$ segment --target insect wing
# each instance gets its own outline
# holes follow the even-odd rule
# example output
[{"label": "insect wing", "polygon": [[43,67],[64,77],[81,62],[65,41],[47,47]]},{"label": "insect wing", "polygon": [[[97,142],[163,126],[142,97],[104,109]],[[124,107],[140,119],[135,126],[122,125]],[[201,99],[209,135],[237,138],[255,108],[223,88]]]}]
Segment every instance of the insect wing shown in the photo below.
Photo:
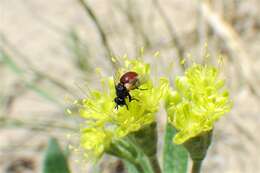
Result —
[{"label": "insect wing", "polygon": [[125,73],[121,76],[120,81],[120,82],[124,84],[127,83],[134,83],[138,77],[138,74],[136,72],[130,71]]},{"label": "insect wing", "polygon": [[137,88],[140,84],[138,77],[138,74],[136,72],[130,71],[131,72],[127,72],[120,78],[120,82],[124,84],[124,85],[127,89],[128,90],[132,90]]}]

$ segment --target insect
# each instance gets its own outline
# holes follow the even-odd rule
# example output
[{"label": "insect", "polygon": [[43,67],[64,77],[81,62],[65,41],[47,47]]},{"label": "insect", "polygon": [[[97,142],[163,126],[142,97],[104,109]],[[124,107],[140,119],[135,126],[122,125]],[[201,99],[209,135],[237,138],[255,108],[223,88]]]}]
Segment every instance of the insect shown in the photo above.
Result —
[{"label": "insect", "polygon": [[127,72],[121,76],[120,81],[115,87],[116,93],[116,97],[114,100],[114,101],[116,104],[115,108],[118,109],[118,106],[126,106],[128,110],[128,106],[126,103],[125,99],[128,97],[130,103],[133,100],[138,100],[133,98],[132,98],[129,92],[131,91],[129,90],[137,89],[140,84],[140,82],[138,78],[138,74],[136,72],[130,71],[128,72]]}]

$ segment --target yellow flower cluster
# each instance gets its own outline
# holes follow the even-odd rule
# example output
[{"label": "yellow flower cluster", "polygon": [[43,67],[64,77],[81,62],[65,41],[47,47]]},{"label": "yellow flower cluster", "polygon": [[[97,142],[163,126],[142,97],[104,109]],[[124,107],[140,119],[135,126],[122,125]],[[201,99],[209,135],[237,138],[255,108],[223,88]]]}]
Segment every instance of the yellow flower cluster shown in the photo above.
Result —
[{"label": "yellow flower cluster", "polygon": [[176,91],[172,91],[168,94],[166,104],[166,110],[167,108],[169,122],[176,128],[178,132],[174,138],[174,142],[177,144],[183,143],[189,139],[209,131],[213,129],[214,122],[231,109],[232,105],[227,91],[222,89],[224,86],[224,80],[218,79],[219,73],[218,69],[212,66],[193,64],[190,68],[185,71],[185,76],[181,77],[176,77],[175,82],[175,87]]},{"label": "yellow flower cluster", "polygon": [[129,109],[127,111],[126,106],[120,107],[117,111],[115,108],[114,98],[116,97],[115,90],[115,84],[113,78],[102,79],[102,82],[106,85],[108,89],[102,91],[92,90],[89,97],[81,101],[80,106],[79,115],[86,121],[81,124],[81,138],[80,146],[88,153],[97,158],[103,154],[113,141],[122,138],[132,132],[139,131],[142,127],[155,121],[155,114],[158,110],[160,101],[168,92],[169,84],[167,79],[160,79],[160,83],[155,87],[150,77],[150,66],[139,60],[125,60],[124,68],[119,69],[118,73],[121,75],[128,71],[133,71],[137,73],[140,78],[142,90],[138,89],[132,90],[130,92],[131,96],[136,99],[129,102],[127,98],[126,100]]}]

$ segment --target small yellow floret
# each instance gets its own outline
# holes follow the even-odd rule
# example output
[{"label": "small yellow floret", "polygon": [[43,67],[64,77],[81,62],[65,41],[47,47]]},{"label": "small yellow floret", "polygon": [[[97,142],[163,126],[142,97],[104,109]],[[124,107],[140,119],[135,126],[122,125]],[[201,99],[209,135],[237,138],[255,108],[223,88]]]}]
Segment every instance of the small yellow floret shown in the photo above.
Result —
[{"label": "small yellow floret", "polygon": [[167,99],[166,106],[169,118],[170,123],[179,131],[174,138],[174,143],[180,144],[186,141],[191,138],[196,136],[204,132],[210,131],[213,127],[215,122],[223,115],[231,110],[232,105],[227,91],[222,89],[224,85],[224,81],[218,78],[219,73],[218,69],[212,66],[195,64],[185,72],[185,76],[181,77],[176,77],[175,81],[175,85],[176,91],[170,92]]}]

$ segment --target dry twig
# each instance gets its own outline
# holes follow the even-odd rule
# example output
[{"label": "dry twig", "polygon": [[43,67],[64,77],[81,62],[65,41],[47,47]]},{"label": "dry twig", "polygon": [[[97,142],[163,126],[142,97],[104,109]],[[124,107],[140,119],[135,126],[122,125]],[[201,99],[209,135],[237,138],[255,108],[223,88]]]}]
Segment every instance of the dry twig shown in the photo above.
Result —
[{"label": "dry twig", "polygon": [[106,57],[109,58],[111,64],[114,68],[117,68],[117,64],[115,62],[114,63],[110,57],[112,56],[113,58],[114,54],[110,46],[109,45],[106,33],[105,32],[101,26],[101,25],[96,16],[94,13],[94,12],[85,0],[78,0],[81,5],[84,9],[87,15],[89,16],[96,26],[102,42],[104,49],[105,47],[106,53]]}]

